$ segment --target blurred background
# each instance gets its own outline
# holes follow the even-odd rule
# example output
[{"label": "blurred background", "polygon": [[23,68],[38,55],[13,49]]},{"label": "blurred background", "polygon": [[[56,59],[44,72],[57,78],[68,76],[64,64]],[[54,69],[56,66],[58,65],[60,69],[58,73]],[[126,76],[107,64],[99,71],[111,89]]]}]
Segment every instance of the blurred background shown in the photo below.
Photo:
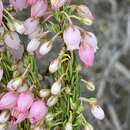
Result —
[{"label": "blurred background", "polygon": [[[79,4],[84,4],[88,5],[96,19],[95,22],[91,28],[86,28],[87,30],[92,31],[97,35],[99,48],[96,55],[96,59],[94,67],[90,69],[84,69],[82,73],[83,77],[93,81],[96,87],[96,93],[90,94],[97,97],[99,103],[103,108],[106,114],[106,118],[102,121],[98,121],[91,116],[88,111],[88,106],[84,103],[85,108],[86,110],[85,114],[87,119],[91,122],[96,130],[130,130],[130,0],[74,0]],[[82,92],[86,97],[91,95],[86,95],[85,91]]]}]

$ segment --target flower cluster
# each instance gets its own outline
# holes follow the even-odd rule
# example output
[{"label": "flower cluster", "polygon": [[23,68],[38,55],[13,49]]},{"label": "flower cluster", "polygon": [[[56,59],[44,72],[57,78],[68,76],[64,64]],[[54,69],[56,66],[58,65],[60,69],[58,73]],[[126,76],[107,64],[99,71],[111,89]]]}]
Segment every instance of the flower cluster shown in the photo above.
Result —
[{"label": "flower cluster", "polygon": [[[86,101],[88,104],[94,117],[100,120],[104,119],[105,115],[102,109],[98,104],[95,98],[86,98],[80,97],[80,81],[84,81],[83,82],[89,91],[94,91],[95,87],[92,82],[81,79],[80,75],[81,65],[77,62],[76,57],[77,56],[75,52],[78,51],[79,57],[85,66],[87,68],[92,67],[94,63],[95,54],[98,48],[97,39],[94,33],[85,30],[76,24],[77,23],[90,26],[94,23],[94,18],[89,8],[84,5],[70,5],[71,0],[9,0],[8,6],[3,7],[4,3],[0,0],[0,84],[2,88],[0,94],[0,129],[5,130],[9,127],[15,126],[20,130],[21,128],[25,130],[48,130],[52,129],[61,130],[63,129],[68,130],[79,130],[82,124],[85,130],[92,130],[93,128],[90,123],[87,122],[82,113],[83,112],[82,101]],[[38,68],[36,59],[41,61],[53,48],[55,43],[60,38],[61,46],[58,56],[52,61],[49,64],[44,72]],[[17,19],[16,18],[17,13],[26,13],[30,8],[30,16],[22,21]]]}]

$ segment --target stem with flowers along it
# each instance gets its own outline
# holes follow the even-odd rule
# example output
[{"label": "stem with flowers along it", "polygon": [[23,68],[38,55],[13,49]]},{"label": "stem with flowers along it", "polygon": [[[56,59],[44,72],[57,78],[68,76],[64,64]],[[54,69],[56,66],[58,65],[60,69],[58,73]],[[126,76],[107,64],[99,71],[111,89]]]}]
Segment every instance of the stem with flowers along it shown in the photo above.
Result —
[{"label": "stem with flowers along it", "polygon": [[[97,43],[97,39],[94,33],[85,30],[78,25],[83,25],[90,26],[93,24],[94,18],[88,7],[84,5],[71,5],[71,0],[25,0],[9,1],[9,5],[5,7],[4,1],[0,0],[0,84],[1,88],[0,93],[0,130],[8,130],[11,128],[19,130],[78,130],[82,127],[86,130],[93,130],[93,126],[86,120],[83,114],[84,108],[81,102],[86,102],[88,105],[93,116],[100,120],[104,119],[105,115],[103,110],[98,104],[94,97],[82,97],[80,90],[85,86],[87,90],[87,92],[96,90],[92,82],[82,78],[80,74],[82,67],[78,61],[77,54],[77,50],[79,57],[87,69],[93,66],[95,54],[98,48]],[[38,61],[48,62],[44,59],[53,48],[59,39],[61,46],[59,50],[57,48],[58,55],[43,69],[39,68]],[[26,20],[22,21],[18,20],[15,16],[17,12],[24,11],[25,8],[31,8],[31,14]],[[21,40],[21,36],[25,38]],[[26,41],[29,41],[26,46]]]}]

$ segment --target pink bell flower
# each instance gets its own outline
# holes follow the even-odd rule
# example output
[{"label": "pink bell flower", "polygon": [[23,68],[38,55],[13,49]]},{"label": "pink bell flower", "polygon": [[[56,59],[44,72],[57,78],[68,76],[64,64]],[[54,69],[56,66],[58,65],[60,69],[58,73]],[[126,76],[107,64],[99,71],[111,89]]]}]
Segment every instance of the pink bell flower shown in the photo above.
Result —
[{"label": "pink bell flower", "polygon": [[71,25],[64,31],[63,35],[64,41],[67,46],[67,50],[74,51],[72,50],[79,49],[79,45],[81,40],[81,36],[80,32],[76,26]]},{"label": "pink bell flower", "polygon": [[24,26],[25,30],[24,34],[29,35],[33,33],[37,30],[39,22],[38,20],[30,18],[29,18],[24,22]]},{"label": "pink bell flower", "polygon": [[51,0],[51,6],[53,10],[59,10],[61,6],[62,7],[68,0]]},{"label": "pink bell flower", "polygon": [[94,33],[90,32],[87,32],[84,37],[83,42],[83,43],[88,45],[94,49],[94,51],[95,53],[98,48],[98,44],[97,46],[98,42],[97,39]]},{"label": "pink bell flower", "polygon": [[5,34],[5,39],[4,40],[7,46],[13,49],[18,49],[20,45],[20,40],[19,36],[16,32],[12,32],[10,33],[6,35]]},{"label": "pink bell flower", "polygon": [[46,115],[48,111],[48,109],[44,102],[41,100],[37,100],[39,101],[35,101],[32,105],[29,113],[29,119],[32,124],[34,124],[43,119]]},{"label": "pink bell flower", "polygon": [[19,95],[17,101],[17,108],[19,112],[26,112],[31,106],[33,102],[34,98],[32,92],[28,91],[26,92],[24,92]]},{"label": "pink bell flower", "polygon": [[23,45],[20,44],[18,49],[12,49],[10,48],[9,50],[11,54],[13,57],[14,58],[17,60],[19,60],[23,57],[24,49]]},{"label": "pink bell flower", "polygon": [[28,3],[27,5],[27,0],[9,0],[9,1],[12,7],[13,6],[14,7],[16,11],[20,11],[24,9],[25,8],[27,8]]},{"label": "pink bell flower", "polygon": [[38,1],[36,0],[27,0],[27,1],[29,5],[33,5]]},{"label": "pink bell flower", "polygon": [[0,24],[1,26],[3,15],[3,4],[1,0],[0,1]]},{"label": "pink bell flower", "polygon": [[36,51],[40,45],[40,43],[39,39],[35,38],[33,39],[28,43],[27,47],[27,51],[31,53],[32,52]]},{"label": "pink bell flower", "polygon": [[17,102],[17,94],[13,92],[8,92],[1,98],[0,103],[0,109],[10,109],[16,106]]},{"label": "pink bell flower", "polygon": [[27,5],[27,0],[9,0],[11,1],[10,4],[14,7],[16,11],[21,11],[26,8],[27,8],[28,4]]},{"label": "pink bell flower", "polygon": [[80,48],[79,49],[79,56],[81,60],[85,65],[87,67],[92,67],[94,63],[94,49],[92,48],[88,45],[81,44]]},{"label": "pink bell flower", "polygon": [[78,15],[84,18],[87,18],[93,21],[94,19],[94,18],[89,8],[85,5],[79,5],[77,9]]},{"label": "pink bell flower", "polygon": [[28,111],[23,113],[20,112],[16,109],[18,108],[15,108],[11,110],[11,116],[16,119],[11,120],[12,123],[11,123],[13,126],[19,123],[20,123],[25,120],[28,116]]},{"label": "pink bell flower", "polygon": [[31,11],[31,17],[35,17],[34,18],[40,17],[44,15],[48,8],[48,5],[46,0],[37,0],[37,1],[33,6],[32,4]]},{"label": "pink bell flower", "polygon": [[0,66],[0,82],[3,76],[4,71],[3,70]]}]

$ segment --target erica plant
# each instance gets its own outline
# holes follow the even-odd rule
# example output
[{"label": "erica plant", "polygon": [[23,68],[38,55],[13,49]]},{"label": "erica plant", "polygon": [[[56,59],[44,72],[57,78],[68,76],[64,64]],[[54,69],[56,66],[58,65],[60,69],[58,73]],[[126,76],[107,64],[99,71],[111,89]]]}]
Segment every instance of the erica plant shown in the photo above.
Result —
[{"label": "erica plant", "polygon": [[[89,106],[91,112],[95,118],[102,120],[106,116],[94,97],[82,97],[80,90],[83,86],[87,87],[87,92],[95,90],[95,86],[91,81],[87,81],[81,77],[80,72],[82,67],[77,60],[78,54],[84,67],[88,68],[93,66],[94,62],[95,54],[98,48],[96,35],[80,27],[82,25],[90,26],[93,24],[94,18],[88,7],[84,5],[71,5],[71,0],[9,0],[8,5],[0,0],[0,88],[0,130],[4,130],[11,128],[21,130],[80,130],[82,126],[86,130],[93,130],[93,126],[86,120],[83,114],[84,109],[82,103],[84,100]],[[43,58],[52,51],[53,47],[59,45],[61,49],[57,49],[58,54],[43,70],[38,67],[37,60],[45,62],[47,61]],[[22,21],[18,19],[17,14],[24,15],[28,12],[30,12],[30,16]],[[54,44],[58,41],[58,45]]]}]

